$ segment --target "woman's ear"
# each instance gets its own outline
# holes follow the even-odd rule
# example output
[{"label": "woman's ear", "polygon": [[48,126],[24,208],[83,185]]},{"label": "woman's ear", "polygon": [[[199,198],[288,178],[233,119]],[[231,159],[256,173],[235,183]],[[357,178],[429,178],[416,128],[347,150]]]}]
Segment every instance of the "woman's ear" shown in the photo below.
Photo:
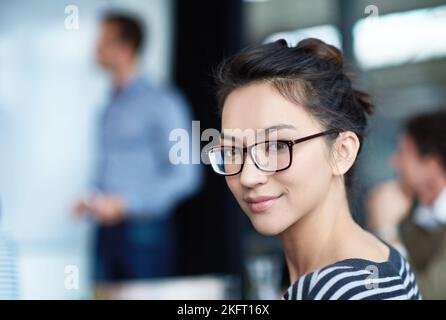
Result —
[{"label": "woman's ear", "polygon": [[333,175],[344,175],[353,165],[356,159],[359,150],[360,144],[358,137],[354,132],[350,131],[346,131],[339,134],[334,145],[334,158]]}]

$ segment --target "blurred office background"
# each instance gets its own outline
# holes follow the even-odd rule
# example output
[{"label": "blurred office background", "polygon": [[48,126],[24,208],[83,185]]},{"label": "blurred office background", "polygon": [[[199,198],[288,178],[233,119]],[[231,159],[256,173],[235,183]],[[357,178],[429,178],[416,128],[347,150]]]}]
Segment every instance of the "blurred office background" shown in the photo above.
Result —
[{"label": "blurred office background", "polygon": [[[374,96],[378,110],[371,124],[371,133],[361,158],[359,186],[364,191],[393,175],[387,161],[396,144],[399,125],[409,115],[446,104],[446,0],[365,1],[339,0],[228,0],[222,1],[148,0],[104,1],[2,0],[0,4],[0,186],[1,207],[0,236],[13,252],[7,256],[15,259],[16,271],[14,297],[37,299],[88,299],[93,297],[91,274],[91,223],[75,219],[70,213],[70,206],[74,198],[88,190],[95,161],[95,124],[111,83],[94,62],[94,49],[100,14],[111,7],[138,13],[148,25],[148,45],[142,57],[143,71],[156,82],[173,84],[180,88],[189,102],[202,130],[219,127],[210,73],[221,59],[245,46],[285,37],[291,44],[311,35],[341,48],[361,75],[363,87]],[[269,298],[279,292],[284,262],[277,239],[257,235],[227,190],[224,180],[206,168],[204,185],[199,193],[179,206],[176,214],[182,247],[180,273],[169,285],[176,285],[187,291],[198,287],[208,297],[225,297],[230,287],[230,297]],[[162,283],[156,282],[150,287],[135,283],[127,297],[142,297],[147,289],[158,291],[158,297],[163,298]],[[64,24],[68,4],[79,9],[79,29],[67,29]],[[66,288],[66,279],[71,265],[79,270],[79,288]],[[364,225],[361,201],[359,196],[355,203],[357,220]],[[125,292],[116,297],[126,297]]]}]

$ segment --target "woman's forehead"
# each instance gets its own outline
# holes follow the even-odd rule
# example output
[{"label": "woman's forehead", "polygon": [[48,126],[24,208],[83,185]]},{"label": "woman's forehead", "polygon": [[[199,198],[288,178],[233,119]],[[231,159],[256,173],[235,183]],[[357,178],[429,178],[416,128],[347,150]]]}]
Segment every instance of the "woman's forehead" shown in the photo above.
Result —
[{"label": "woman's forehead", "polygon": [[308,126],[312,126],[311,121],[312,117],[303,107],[292,102],[285,98],[276,90],[270,85],[263,83],[261,84],[254,84],[236,89],[227,98],[224,105],[222,115],[222,128],[234,129],[238,128],[243,129],[264,129],[275,125],[286,124],[299,128]]}]

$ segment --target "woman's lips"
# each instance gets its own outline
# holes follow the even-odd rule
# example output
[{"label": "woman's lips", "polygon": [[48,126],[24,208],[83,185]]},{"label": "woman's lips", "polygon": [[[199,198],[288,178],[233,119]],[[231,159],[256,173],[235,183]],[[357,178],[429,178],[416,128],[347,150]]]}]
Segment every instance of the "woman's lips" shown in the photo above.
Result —
[{"label": "woman's lips", "polygon": [[244,199],[251,211],[258,213],[259,213],[266,210],[272,206],[281,196],[260,196],[258,197],[248,197]]}]

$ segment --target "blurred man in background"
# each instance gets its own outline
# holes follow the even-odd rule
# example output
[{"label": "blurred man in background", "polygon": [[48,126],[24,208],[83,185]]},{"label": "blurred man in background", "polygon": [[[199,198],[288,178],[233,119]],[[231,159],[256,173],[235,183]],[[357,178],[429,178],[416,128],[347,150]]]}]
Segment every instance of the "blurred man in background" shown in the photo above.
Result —
[{"label": "blurred man in background", "polygon": [[446,299],[446,148],[446,111],[438,111],[433,113],[421,115],[411,118],[407,123],[403,134],[400,139],[398,150],[394,155],[392,161],[393,166],[399,175],[400,181],[387,182],[375,188],[371,193],[368,199],[369,221],[370,227],[380,236],[407,254],[415,271],[420,290],[424,299]]},{"label": "blurred man in background", "polygon": [[138,55],[142,49],[144,38],[143,29],[139,21],[130,16],[110,13],[103,18],[100,36],[97,46],[97,62],[112,75],[114,90],[100,123],[100,146],[99,163],[96,175],[96,187],[98,191],[75,203],[75,212],[95,218],[98,224],[95,240],[95,278],[97,282],[168,276],[175,275],[176,260],[175,229],[171,217],[178,203],[196,190],[200,182],[200,174],[199,167],[195,165],[172,165],[169,160],[169,133],[176,128],[188,129],[191,125],[191,118],[187,105],[178,92],[168,88],[156,87],[144,79],[138,71]]}]

